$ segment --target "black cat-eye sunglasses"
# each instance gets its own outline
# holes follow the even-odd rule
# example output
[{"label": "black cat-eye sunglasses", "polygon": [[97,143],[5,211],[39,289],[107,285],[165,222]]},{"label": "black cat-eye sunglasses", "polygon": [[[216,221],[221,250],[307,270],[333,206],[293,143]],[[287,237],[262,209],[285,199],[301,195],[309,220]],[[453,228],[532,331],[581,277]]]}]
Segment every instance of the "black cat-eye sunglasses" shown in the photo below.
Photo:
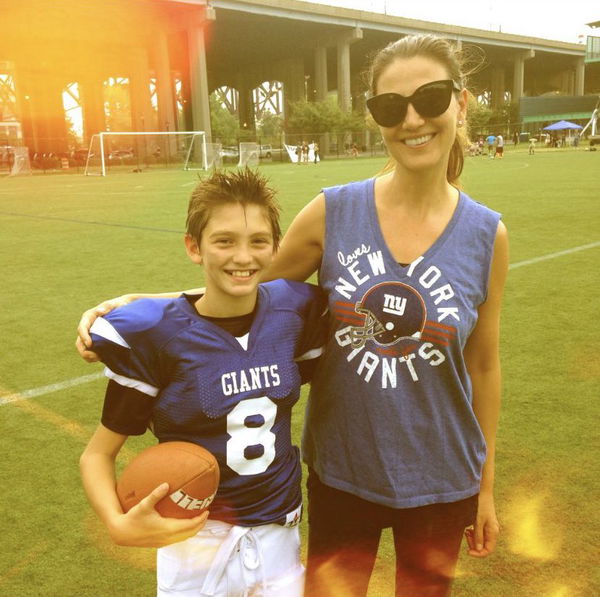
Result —
[{"label": "black cat-eye sunglasses", "polygon": [[421,116],[431,118],[441,115],[448,109],[453,91],[460,92],[460,88],[453,80],[439,80],[422,85],[410,96],[406,97],[396,93],[383,93],[367,99],[367,106],[376,123],[384,127],[392,127],[401,123],[406,115],[409,102]]}]

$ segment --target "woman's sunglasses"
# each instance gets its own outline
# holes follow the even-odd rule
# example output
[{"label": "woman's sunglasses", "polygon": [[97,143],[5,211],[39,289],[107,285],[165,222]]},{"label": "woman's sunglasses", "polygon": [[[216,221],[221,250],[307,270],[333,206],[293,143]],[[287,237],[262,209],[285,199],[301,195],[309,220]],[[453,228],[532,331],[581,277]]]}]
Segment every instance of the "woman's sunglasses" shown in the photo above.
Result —
[{"label": "woman's sunglasses", "polygon": [[406,116],[408,104],[412,104],[415,110],[423,117],[436,117],[442,114],[448,109],[453,91],[462,91],[453,80],[440,80],[428,83],[418,88],[412,95],[407,97],[394,93],[384,93],[367,99],[367,106],[375,122],[382,127],[392,127],[401,123]]}]

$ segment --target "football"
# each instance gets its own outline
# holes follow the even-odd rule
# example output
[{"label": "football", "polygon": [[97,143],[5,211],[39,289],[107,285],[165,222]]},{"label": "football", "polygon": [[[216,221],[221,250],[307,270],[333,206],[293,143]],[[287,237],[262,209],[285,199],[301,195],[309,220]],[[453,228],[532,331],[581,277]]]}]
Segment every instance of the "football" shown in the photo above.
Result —
[{"label": "football", "polygon": [[219,468],[215,457],[204,448],[196,444],[182,441],[171,441],[158,444],[146,449],[137,455],[125,468],[118,480],[116,490],[122,507],[125,513],[147,496],[158,486],[165,481],[169,484],[169,494],[158,502],[154,508],[164,517],[175,518],[191,518],[197,516],[207,509],[214,498],[219,484]]}]

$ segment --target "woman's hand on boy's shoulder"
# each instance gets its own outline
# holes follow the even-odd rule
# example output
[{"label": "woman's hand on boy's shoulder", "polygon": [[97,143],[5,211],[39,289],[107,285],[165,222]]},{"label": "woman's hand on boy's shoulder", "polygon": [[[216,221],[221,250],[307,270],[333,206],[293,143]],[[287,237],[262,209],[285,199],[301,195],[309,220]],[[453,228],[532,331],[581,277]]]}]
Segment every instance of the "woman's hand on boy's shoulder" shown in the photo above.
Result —
[{"label": "woman's hand on boy's shoulder", "polygon": [[92,342],[89,331],[95,320],[99,317],[105,315],[116,308],[127,304],[139,298],[139,295],[133,294],[126,294],[115,298],[106,300],[92,308],[87,310],[82,315],[77,330],[78,336],[75,343],[77,351],[84,360],[90,363],[97,362],[100,360],[97,354],[91,349]]},{"label": "woman's hand on boy's shoulder", "polygon": [[[89,332],[94,322],[97,318],[105,315],[116,308],[126,305],[136,300],[143,298],[153,298],[170,299],[178,297],[182,291],[176,291],[178,292],[125,294],[118,297],[106,300],[100,303],[94,307],[85,311],[82,315],[77,330],[78,336],[75,343],[77,351],[84,360],[90,363],[97,362],[100,360],[98,355],[92,350],[92,341]],[[188,294],[204,294],[205,288],[194,288],[194,289],[183,291]]]},{"label": "woman's hand on boy's shoulder", "polygon": [[78,336],[75,343],[76,348],[79,354],[86,362],[90,363],[99,362],[100,360],[98,354],[91,350],[86,347],[82,340],[80,336]]}]

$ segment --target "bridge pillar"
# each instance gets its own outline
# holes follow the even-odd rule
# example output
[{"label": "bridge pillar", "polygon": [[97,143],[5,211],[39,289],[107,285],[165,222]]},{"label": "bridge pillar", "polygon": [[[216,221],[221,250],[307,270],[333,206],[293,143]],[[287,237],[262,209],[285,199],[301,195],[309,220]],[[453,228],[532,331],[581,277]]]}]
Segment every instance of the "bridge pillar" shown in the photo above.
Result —
[{"label": "bridge pillar", "polygon": [[207,10],[205,17],[202,21],[191,25],[187,32],[188,36],[188,47],[190,71],[190,80],[193,130],[205,131],[207,142],[211,142],[212,133],[211,132],[209,98],[209,92],[204,35],[204,26],[215,18],[214,10]]},{"label": "bridge pillar", "polygon": [[574,91],[574,95],[579,96],[584,95],[585,69],[585,61],[584,57],[578,57],[575,62],[575,68]]},{"label": "bridge pillar", "polygon": [[27,113],[29,106],[25,99],[25,91],[22,84],[21,74],[16,63],[10,63],[10,72],[12,73],[14,86],[15,97],[14,112],[15,117],[21,122],[24,141],[31,136],[31,127],[29,121],[29,117]]},{"label": "bridge pillar", "polygon": [[87,77],[79,80],[80,93],[82,100],[84,137],[84,141],[87,145],[93,135],[106,130],[105,114],[104,109],[103,82],[100,78]]},{"label": "bridge pillar", "polygon": [[[354,111],[366,118],[367,112],[366,102],[367,96],[364,89],[363,73],[357,71],[353,73],[352,82],[352,106]],[[370,132],[368,128],[364,128],[366,129],[356,137],[354,134],[354,139],[360,146],[369,147],[370,143]]]},{"label": "bridge pillar", "polygon": [[158,111],[158,131],[176,131],[173,82],[171,74],[167,38],[166,32],[157,29],[154,33],[153,57],[155,69]]},{"label": "bridge pillar", "polygon": [[315,50],[314,58],[315,60],[315,77],[316,101],[323,101],[326,99],[328,90],[327,63],[327,50],[326,46],[318,46]]},{"label": "bridge pillar", "polygon": [[253,130],[255,127],[255,116],[253,92],[253,87],[248,78],[243,76],[238,77],[236,87],[238,91],[238,115],[240,126],[245,130]]},{"label": "bridge pillar", "polygon": [[50,140],[49,150],[56,152],[64,152],[68,150],[67,129],[62,93],[66,85],[65,81],[57,79],[53,79],[45,84],[46,99],[48,112],[47,113],[47,134]]},{"label": "bridge pillar", "polygon": [[349,43],[344,41],[345,42],[338,42],[337,49],[337,79],[338,83],[337,87],[338,97],[338,103],[343,111],[351,111],[350,69],[350,60]]},{"label": "bridge pillar", "polygon": [[37,152],[44,153],[51,151],[51,145],[48,138],[47,121],[44,116],[48,107],[45,103],[45,94],[42,88],[42,84],[39,77],[32,75],[28,77],[26,98],[33,137],[35,141],[33,149]]},{"label": "bridge pillar", "polygon": [[[150,72],[147,52],[145,48],[137,47],[132,49],[129,70],[131,112],[132,130],[136,132],[147,132],[156,130],[155,115],[151,104],[150,81]],[[154,147],[150,145],[147,136],[137,136],[132,139],[133,148],[139,159],[145,160],[146,156],[154,151]]]},{"label": "bridge pillar", "polygon": [[516,55],[514,61],[513,80],[513,84],[511,101],[516,103],[523,96],[524,90],[524,83],[525,61],[535,57],[535,50],[525,50],[527,51],[520,52]]},{"label": "bridge pillar", "polygon": [[[22,96],[25,116],[31,125],[26,128],[26,141],[33,151],[45,153],[52,152],[61,152],[67,150],[67,129],[64,108],[62,101],[63,82],[54,78],[50,79],[41,73],[29,73],[21,78],[24,92]],[[31,130],[31,140],[28,137]]]},{"label": "bridge pillar", "polygon": [[570,68],[569,68],[560,72],[560,88],[563,93],[567,95],[574,95],[575,75],[574,71]]},{"label": "bridge pillar", "polygon": [[283,74],[282,79],[284,86],[284,96],[285,114],[289,114],[289,104],[293,102],[305,99],[305,77],[304,64],[302,58],[293,58],[281,62],[282,67],[286,70]]},{"label": "bridge pillar", "polygon": [[22,125],[23,138],[25,146],[29,147],[31,152],[39,151],[38,132],[32,116],[33,109],[32,102],[32,91],[31,76],[28,76],[23,70],[19,69],[19,65],[15,64],[14,76],[17,105],[17,114],[19,115]]},{"label": "bridge pillar", "polygon": [[147,51],[143,48],[139,47],[132,49],[131,53],[130,72],[130,91],[131,107],[132,127],[134,131],[144,132],[155,130],[155,115],[152,109],[150,91],[150,72]]},{"label": "bridge pillar", "polygon": [[363,31],[357,27],[348,32],[344,33],[338,38],[337,45],[337,79],[338,103],[341,109],[348,112],[352,110],[351,93],[350,56],[350,44],[363,38]]},{"label": "bridge pillar", "polygon": [[497,65],[493,67],[491,82],[491,108],[494,109],[499,107],[504,103],[505,80],[505,75],[503,65]]}]

